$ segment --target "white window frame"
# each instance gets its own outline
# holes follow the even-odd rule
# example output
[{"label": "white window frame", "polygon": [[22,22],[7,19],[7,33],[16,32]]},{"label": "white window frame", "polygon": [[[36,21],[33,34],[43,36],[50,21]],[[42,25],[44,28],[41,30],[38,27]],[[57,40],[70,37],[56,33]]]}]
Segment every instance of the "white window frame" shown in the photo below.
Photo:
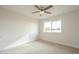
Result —
[{"label": "white window frame", "polygon": [[[60,20],[54,20],[50,21],[45,21],[43,25],[43,32],[48,32],[48,33],[54,32],[57,33],[61,33],[61,31],[62,21]],[[56,21],[60,21],[61,24],[59,30],[57,31],[58,30],[53,30],[52,25],[54,24],[52,23]],[[44,26],[46,22],[50,22],[51,24],[50,28],[51,26],[51,28],[50,32],[49,31],[45,31],[45,30]]]}]

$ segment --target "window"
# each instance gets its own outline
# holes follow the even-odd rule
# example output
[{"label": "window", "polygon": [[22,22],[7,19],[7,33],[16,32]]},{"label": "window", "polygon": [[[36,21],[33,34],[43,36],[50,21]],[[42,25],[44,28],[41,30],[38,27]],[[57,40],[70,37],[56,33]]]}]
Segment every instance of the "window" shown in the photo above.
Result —
[{"label": "window", "polygon": [[44,22],[44,32],[61,32],[61,20],[55,20],[57,21],[52,21]]}]

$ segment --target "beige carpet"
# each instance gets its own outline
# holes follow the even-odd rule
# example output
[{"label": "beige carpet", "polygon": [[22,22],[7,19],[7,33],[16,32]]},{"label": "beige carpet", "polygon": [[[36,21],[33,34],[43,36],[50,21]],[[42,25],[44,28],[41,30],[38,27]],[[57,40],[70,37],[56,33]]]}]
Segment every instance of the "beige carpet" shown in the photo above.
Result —
[{"label": "beige carpet", "polygon": [[62,45],[54,43],[50,43],[45,41],[39,40],[41,41],[33,41],[29,43],[16,47],[11,49],[0,51],[1,54],[72,54],[79,53],[79,49],[69,47]]}]

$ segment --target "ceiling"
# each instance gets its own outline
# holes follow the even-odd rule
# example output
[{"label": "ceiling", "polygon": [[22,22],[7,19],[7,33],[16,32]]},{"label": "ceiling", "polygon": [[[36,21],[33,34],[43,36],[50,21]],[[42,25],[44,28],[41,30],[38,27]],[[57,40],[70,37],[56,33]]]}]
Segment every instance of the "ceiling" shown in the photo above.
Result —
[{"label": "ceiling", "polygon": [[[3,8],[4,8],[15,12],[20,13],[24,15],[32,17],[32,18],[41,19],[47,18],[52,16],[61,14],[66,13],[71,11],[78,10],[79,8],[79,6],[77,5],[52,5],[54,6],[47,11],[49,11],[53,13],[51,14],[45,14],[42,16],[39,15],[39,13],[33,14],[32,13],[32,12],[37,11],[39,10],[35,7],[33,6],[35,5],[3,5],[1,6],[0,7]],[[49,5],[40,5],[46,7]]]}]

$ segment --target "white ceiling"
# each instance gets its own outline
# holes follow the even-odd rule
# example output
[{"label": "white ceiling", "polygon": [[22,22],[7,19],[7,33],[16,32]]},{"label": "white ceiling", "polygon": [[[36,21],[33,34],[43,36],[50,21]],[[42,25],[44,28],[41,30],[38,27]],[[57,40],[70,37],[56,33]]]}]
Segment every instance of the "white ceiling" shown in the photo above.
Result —
[{"label": "white ceiling", "polygon": [[[39,13],[33,14],[32,13],[32,12],[37,11],[39,10],[33,6],[35,5],[2,5],[4,6],[0,6],[2,8],[3,8],[17,12],[25,15],[28,16],[38,19],[42,19],[47,18],[52,16],[61,14],[66,13],[71,11],[78,10],[79,8],[79,6],[77,5],[52,5],[54,6],[47,11],[49,11],[53,13],[51,14],[44,14],[43,16],[39,16]],[[42,6],[46,7],[48,5],[42,5]]]}]

